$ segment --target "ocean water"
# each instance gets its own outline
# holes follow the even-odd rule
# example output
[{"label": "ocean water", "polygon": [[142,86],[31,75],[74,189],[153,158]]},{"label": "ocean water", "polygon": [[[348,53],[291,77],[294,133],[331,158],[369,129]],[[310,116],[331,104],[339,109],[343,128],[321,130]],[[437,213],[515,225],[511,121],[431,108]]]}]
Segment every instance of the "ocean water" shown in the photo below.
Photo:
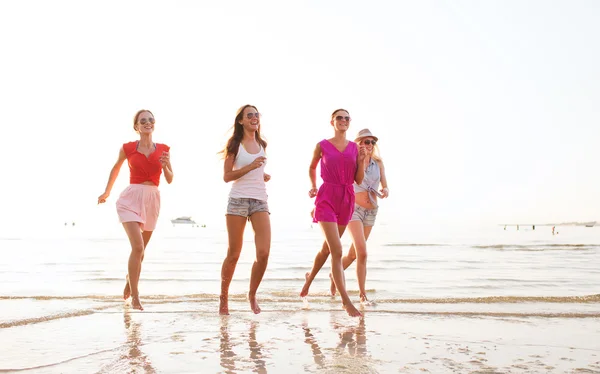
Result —
[{"label": "ocean water", "polygon": [[[456,372],[476,370],[455,356],[461,352],[447,353],[455,364],[394,359],[387,342],[402,342],[402,333],[426,339],[426,320],[443,329],[464,325],[457,339],[462,342],[470,328],[517,335],[526,330],[503,326],[506,321],[526,321],[531,332],[523,337],[525,346],[533,335],[548,352],[566,342],[588,353],[581,357],[568,352],[560,359],[551,353],[544,370],[600,370],[600,347],[595,337],[600,330],[600,228],[561,226],[553,236],[550,227],[507,227],[459,228],[377,225],[368,241],[367,291],[372,304],[362,306],[366,317],[359,322],[344,316],[339,299],[329,296],[329,261],[314,281],[308,299],[302,300],[298,295],[323,239],[319,227],[274,227],[270,261],[258,295],[263,314],[255,317],[249,312],[246,296],[254,253],[252,228],[248,225],[241,257],[230,290],[230,316],[226,323],[217,316],[221,264],[227,249],[225,227],[174,226],[162,221],[148,247],[139,286],[144,312],[132,312],[122,298],[129,247],[125,234],[118,225],[102,230],[84,224],[58,225],[45,233],[13,230],[1,233],[0,295],[0,371],[25,370],[44,372],[198,372],[194,360],[205,361],[207,372],[237,372],[322,371],[375,372],[448,369]],[[315,332],[334,331],[336,336],[349,335],[354,358],[361,349],[360,335],[370,325],[380,341],[381,358],[371,348],[369,358],[342,364],[330,362],[337,355],[323,349],[319,357],[309,339]],[[301,349],[311,361],[277,359],[277,353],[253,355],[252,342],[258,348],[257,331],[265,334],[273,352],[278,345]],[[501,361],[488,372],[536,372],[535,360],[529,363],[515,353],[514,362]],[[352,298],[359,302],[354,265],[346,271],[346,282]],[[234,353],[227,362],[227,344],[233,348],[237,342],[248,350],[249,359],[237,360]],[[557,341],[544,327],[555,323],[566,329]],[[204,321],[208,327],[206,339],[189,344]],[[179,354],[168,347],[180,334],[187,342]],[[154,367],[141,352],[143,346],[157,350]],[[131,331],[143,323],[149,343],[138,344],[141,338]],[[290,336],[287,327],[300,336],[297,343],[277,341]],[[124,328],[130,333],[121,341],[111,330]],[[330,336],[321,339],[339,350],[340,342]],[[200,359],[204,351],[220,356],[209,364],[210,358]],[[470,337],[472,344],[484,344],[484,337]],[[181,353],[194,345],[199,348],[188,356]],[[345,248],[349,248],[349,235],[343,237]],[[407,328],[406,323],[414,324],[414,332]],[[169,357],[179,356],[175,365]],[[131,357],[131,350],[141,351]],[[179,326],[176,332],[168,326]]]}]

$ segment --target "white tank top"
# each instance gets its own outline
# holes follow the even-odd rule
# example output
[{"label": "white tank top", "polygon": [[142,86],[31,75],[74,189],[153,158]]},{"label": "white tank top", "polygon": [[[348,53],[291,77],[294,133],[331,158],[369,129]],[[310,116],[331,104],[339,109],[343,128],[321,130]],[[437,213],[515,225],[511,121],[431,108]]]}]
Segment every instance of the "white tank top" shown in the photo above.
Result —
[{"label": "white tank top", "polygon": [[[262,166],[247,173],[243,176],[233,181],[229,197],[236,198],[250,198],[264,201],[266,202],[268,197],[264,180],[264,170],[266,163],[265,161]],[[240,144],[237,155],[234,162],[233,170],[238,170],[252,163],[258,157],[265,156],[265,151],[261,145],[260,150],[257,154],[251,154],[246,151],[242,144]]]}]

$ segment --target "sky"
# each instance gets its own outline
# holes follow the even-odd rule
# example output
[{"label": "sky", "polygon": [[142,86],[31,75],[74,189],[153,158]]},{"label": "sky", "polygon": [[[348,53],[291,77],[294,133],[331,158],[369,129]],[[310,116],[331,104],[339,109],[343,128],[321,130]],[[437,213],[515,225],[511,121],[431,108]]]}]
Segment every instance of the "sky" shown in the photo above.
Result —
[{"label": "sky", "polygon": [[122,144],[137,139],[131,123],[137,109],[151,109],[157,121],[153,141],[169,144],[175,177],[171,186],[161,180],[162,207],[161,221],[190,214],[200,223],[223,226],[229,185],[222,181],[222,161],[217,154],[226,141],[238,107],[252,103],[262,112],[261,131],[268,142],[266,171],[273,176],[268,185],[272,221],[278,224],[311,225],[308,168],[316,142],[334,135],[329,116],[335,108],[348,108],[352,118],[348,139],[365,127],[378,136],[391,196],[380,204],[379,224],[485,224],[600,221],[599,173],[600,103],[600,3],[595,1],[270,1],[52,1],[8,0],[0,3],[0,91],[4,160],[0,199],[0,224],[8,225],[33,219],[41,227],[73,221],[93,223],[100,229],[118,224],[114,203],[128,183],[129,172],[125,164],[106,205],[96,205]]}]

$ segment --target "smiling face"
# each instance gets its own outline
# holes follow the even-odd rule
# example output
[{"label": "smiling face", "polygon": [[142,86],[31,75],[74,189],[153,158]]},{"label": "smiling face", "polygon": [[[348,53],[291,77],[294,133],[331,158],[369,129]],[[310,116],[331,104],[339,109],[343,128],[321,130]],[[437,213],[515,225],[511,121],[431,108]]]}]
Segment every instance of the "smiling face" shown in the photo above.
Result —
[{"label": "smiling face", "polygon": [[372,154],[376,141],[373,137],[363,137],[365,138],[361,138],[358,142],[359,145],[365,147],[366,150],[368,155]]},{"label": "smiling face", "polygon": [[134,128],[138,133],[143,134],[151,134],[154,130],[155,121],[154,117],[152,113],[148,111],[140,111],[136,117],[136,121],[134,124]]},{"label": "smiling face", "polygon": [[351,118],[348,112],[344,110],[339,110],[332,114],[331,126],[332,125],[336,131],[344,132],[347,131],[350,125]]},{"label": "smiling face", "polygon": [[240,119],[239,118],[239,122],[245,130],[250,131],[258,131],[260,124],[260,115],[256,108],[252,106],[247,106],[244,110]]}]

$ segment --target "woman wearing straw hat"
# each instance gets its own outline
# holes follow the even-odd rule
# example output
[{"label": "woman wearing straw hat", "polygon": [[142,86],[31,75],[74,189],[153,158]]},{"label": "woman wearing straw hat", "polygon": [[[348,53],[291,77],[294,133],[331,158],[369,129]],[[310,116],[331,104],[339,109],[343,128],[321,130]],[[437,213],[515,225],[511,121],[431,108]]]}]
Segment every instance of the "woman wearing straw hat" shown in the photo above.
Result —
[{"label": "woman wearing straw hat", "polygon": [[[364,147],[367,153],[362,166],[365,171],[363,182],[359,184],[354,183],[355,199],[354,212],[348,226],[352,239],[352,244],[347,255],[342,260],[345,270],[357,259],[357,277],[361,302],[367,302],[366,291],[365,287],[367,268],[366,269],[367,251],[366,242],[374,225],[378,210],[377,197],[386,198],[389,194],[384,166],[377,147],[378,138],[371,133],[369,129],[362,129],[358,134],[355,141],[358,145]],[[332,278],[331,285],[331,292],[335,295],[336,288]],[[377,190],[381,184],[381,191]]]}]

